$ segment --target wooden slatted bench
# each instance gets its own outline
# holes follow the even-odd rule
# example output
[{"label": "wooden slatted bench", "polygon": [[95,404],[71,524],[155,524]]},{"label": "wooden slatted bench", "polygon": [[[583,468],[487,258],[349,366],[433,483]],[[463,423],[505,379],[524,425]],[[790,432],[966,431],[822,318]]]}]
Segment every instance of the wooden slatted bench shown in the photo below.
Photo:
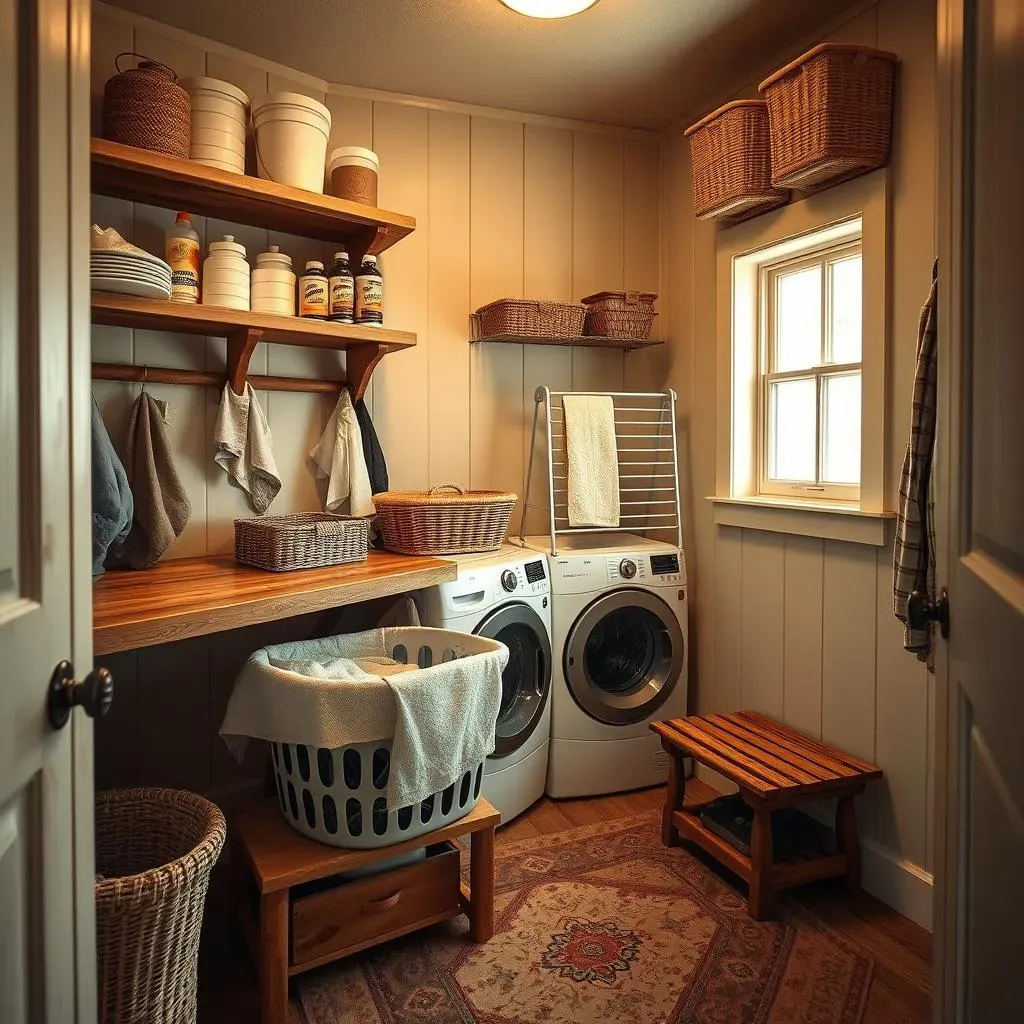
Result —
[{"label": "wooden slatted bench", "polygon": [[[752,710],[732,713],[689,717],[651,723],[669,757],[669,778],[661,838],[666,846],[676,845],[681,837],[691,840],[749,884],[748,910],[753,919],[762,920],[767,916],[776,890],[828,877],[846,875],[852,884],[859,884],[860,861],[857,841],[854,797],[862,793],[868,780],[882,778],[881,769]],[[721,774],[739,787],[739,793],[754,813],[749,857],[709,830],[700,822],[700,809],[709,801],[686,803],[684,757],[691,757]],[[771,811],[829,798],[836,798],[836,853],[780,862],[773,862]]]}]

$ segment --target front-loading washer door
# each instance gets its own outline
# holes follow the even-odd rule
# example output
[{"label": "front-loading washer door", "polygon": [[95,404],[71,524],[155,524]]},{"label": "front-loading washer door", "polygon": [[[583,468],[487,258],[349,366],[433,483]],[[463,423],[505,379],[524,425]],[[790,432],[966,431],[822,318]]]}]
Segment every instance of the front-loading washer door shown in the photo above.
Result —
[{"label": "front-loading washer door", "polygon": [[550,692],[552,665],[551,647],[547,629],[539,615],[528,604],[512,603],[498,608],[477,626],[474,633],[504,643],[509,648],[509,661],[503,673],[501,701],[496,727],[496,746],[492,757],[503,757],[515,752],[527,741],[537,727]]},{"label": "front-loading washer door", "polygon": [[629,725],[647,720],[663,704],[679,681],[684,663],[684,640],[678,621],[669,605],[649,591],[621,588],[602,595],[585,608],[570,629],[564,651],[564,673],[568,689],[583,711],[599,721],[614,725]]}]

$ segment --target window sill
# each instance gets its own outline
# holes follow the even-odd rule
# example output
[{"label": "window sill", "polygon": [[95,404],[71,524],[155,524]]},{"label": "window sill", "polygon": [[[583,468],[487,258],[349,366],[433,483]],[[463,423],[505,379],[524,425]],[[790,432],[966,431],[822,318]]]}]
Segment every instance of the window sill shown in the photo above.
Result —
[{"label": "window sill", "polygon": [[888,512],[866,512],[854,507],[824,502],[800,502],[758,496],[736,497],[712,496],[706,499],[714,504],[714,520],[716,524],[884,547],[888,542],[888,524],[896,515]]}]

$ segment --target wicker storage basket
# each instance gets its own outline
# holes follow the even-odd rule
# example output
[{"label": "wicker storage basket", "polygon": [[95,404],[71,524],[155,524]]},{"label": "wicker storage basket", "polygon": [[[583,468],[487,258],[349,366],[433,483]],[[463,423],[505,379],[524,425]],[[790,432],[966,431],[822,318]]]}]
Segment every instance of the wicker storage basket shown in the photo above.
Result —
[{"label": "wicker storage basket", "polygon": [[236,561],[263,569],[277,571],[313,568],[366,560],[368,552],[368,522],[364,519],[320,513],[239,519],[234,521]]},{"label": "wicker storage basket", "polygon": [[183,158],[189,158],[191,129],[191,100],[188,92],[177,84],[175,72],[163,64],[143,58],[137,68],[121,71],[120,62],[123,57],[142,55],[127,52],[118,55],[116,62],[117,74],[108,79],[104,87],[103,112],[103,136],[108,140],[139,148],[156,151]]},{"label": "wicker storage basket", "polygon": [[386,548],[399,553],[419,555],[440,555],[497,550],[505,540],[511,515],[517,499],[517,494],[489,491],[466,491],[454,484],[443,484],[426,491],[386,492],[376,495],[374,499],[378,515],[376,523]]},{"label": "wicker storage basket", "polygon": [[787,201],[788,193],[772,187],[769,145],[769,126],[767,103],[757,100],[741,100],[727,103],[684,131],[690,143],[694,208],[699,219],[733,216],[761,208],[770,209]]},{"label": "wicker storage basket", "polygon": [[585,332],[587,336],[644,340],[649,339],[656,314],[653,307],[657,294],[632,291],[618,292],[606,291],[587,296],[581,300],[586,305]]},{"label": "wicker storage basket", "polygon": [[479,336],[512,335],[564,338],[579,337],[583,330],[585,306],[578,304],[507,298],[493,302],[478,309],[475,314]]},{"label": "wicker storage basket", "polygon": [[95,824],[97,881],[95,887],[99,1022],[106,1024],[191,1024],[196,1021],[197,957],[209,876],[224,844],[226,829],[223,813],[211,802],[186,791],[162,789],[111,790],[97,795]]},{"label": "wicker storage basket", "polygon": [[887,163],[891,132],[894,69],[898,59],[895,54],[863,47],[821,43],[762,82],[758,88],[767,100],[770,124],[772,179],[774,185],[806,190],[843,177],[880,167]]}]

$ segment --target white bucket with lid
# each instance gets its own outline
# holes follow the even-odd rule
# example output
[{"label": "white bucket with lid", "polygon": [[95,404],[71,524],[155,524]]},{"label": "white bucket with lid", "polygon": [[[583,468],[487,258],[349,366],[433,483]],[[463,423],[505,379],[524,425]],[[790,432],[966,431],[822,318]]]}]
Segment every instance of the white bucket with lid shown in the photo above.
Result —
[{"label": "white bucket with lid", "polygon": [[[244,174],[244,158],[249,99],[246,94],[231,83],[208,77],[195,77],[183,81],[182,85],[189,93],[191,101],[191,133],[190,158],[198,162],[223,169],[227,167]],[[210,146],[218,146],[218,152],[211,152]]]},{"label": "white bucket with lid", "polygon": [[253,109],[253,125],[256,142],[258,173],[260,178],[318,193],[323,193],[326,152],[331,126],[331,114],[325,105],[300,93],[278,92],[263,98]]}]

